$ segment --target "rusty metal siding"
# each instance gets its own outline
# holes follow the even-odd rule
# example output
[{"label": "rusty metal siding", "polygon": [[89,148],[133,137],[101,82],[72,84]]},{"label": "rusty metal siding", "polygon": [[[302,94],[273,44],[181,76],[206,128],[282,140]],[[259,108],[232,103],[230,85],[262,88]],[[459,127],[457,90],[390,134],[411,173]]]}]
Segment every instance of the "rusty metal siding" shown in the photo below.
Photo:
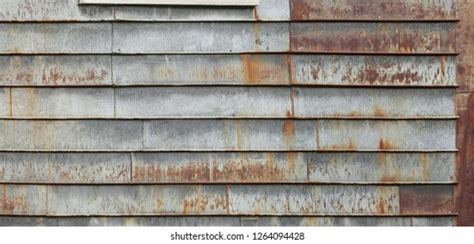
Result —
[{"label": "rusty metal siding", "polygon": [[[469,29],[464,12],[453,0],[350,0],[262,0],[257,8],[170,6],[82,6],[75,0],[2,0],[0,4],[0,225],[102,225],[288,226],[404,226],[469,224],[469,210],[459,204],[472,201],[469,177],[471,156],[468,149],[471,145],[468,107],[474,104],[469,97],[469,52],[460,54],[461,66],[457,66],[457,52],[468,47],[469,33],[456,34],[457,18],[461,17],[460,30]],[[458,78],[461,82],[460,93],[456,93]],[[461,0],[462,6],[470,6],[467,0]]]}]

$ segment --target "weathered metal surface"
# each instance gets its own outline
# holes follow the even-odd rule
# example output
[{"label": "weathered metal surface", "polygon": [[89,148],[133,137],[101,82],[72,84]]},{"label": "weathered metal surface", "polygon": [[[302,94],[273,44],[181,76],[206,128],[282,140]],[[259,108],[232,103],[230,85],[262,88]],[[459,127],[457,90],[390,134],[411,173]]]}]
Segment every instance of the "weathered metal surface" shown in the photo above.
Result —
[{"label": "weathered metal surface", "polygon": [[0,54],[23,54],[62,53],[66,54],[71,53],[111,53],[112,25],[109,23],[84,23],[80,24],[62,23],[20,23],[14,24],[0,24]]},{"label": "weathered metal surface", "polygon": [[248,217],[226,216],[222,217],[204,216],[168,217],[28,217],[16,216],[14,217],[4,216],[0,218],[0,226],[411,226],[453,226],[453,217],[416,217],[412,218],[406,217],[302,217]]},{"label": "weathered metal surface", "polygon": [[456,85],[456,58],[448,56],[376,56],[326,55],[295,55],[291,57],[292,62],[291,69],[292,83],[297,84],[318,85],[385,86],[452,86]]},{"label": "weathered metal surface", "polygon": [[66,153],[0,153],[0,182],[5,183],[39,183],[70,184],[129,183],[131,171],[130,155],[125,153],[121,154],[111,153],[106,154]]},{"label": "weathered metal surface", "polygon": [[45,213],[47,208],[46,204],[47,192],[44,186],[11,185],[10,185],[0,185],[0,215],[31,215]]},{"label": "weathered metal surface", "polygon": [[0,104],[2,104],[2,106],[0,106],[0,116],[2,117],[6,117],[10,115],[11,111],[9,106],[8,106],[10,98],[11,90],[9,89],[1,89],[0,87]]},{"label": "weathered metal surface", "polygon": [[248,55],[172,55],[122,56],[114,56],[113,62],[114,84],[121,85],[250,85],[287,85],[291,83],[301,85],[312,85],[391,86],[456,86],[456,57],[443,56],[439,57],[427,56],[409,57],[405,56],[358,56],[324,55]]},{"label": "weathered metal surface", "polygon": [[384,121],[362,120],[356,121],[352,120],[323,120],[319,122],[318,144],[320,149],[331,150],[338,150],[342,149],[349,150],[379,150],[383,151],[388,150],[455,150],[455,121],[443,120],[438,121],[434,120],[427,120],[409,121],[405,120],[391,121]]},{"label": "weathered metal surface", "polygon": [[292,93],[294,104],[294,115],[297,117],[340,117],[363,118],[371,117],[381,118],[396,117],[400,118],[415,117],[455,117],[454,103],[453,99],[455,90],[441,89],[385,89],[353,88],[294,88]]},{"label": "weathered metal surface", "polygon": [[289,51],[289,32],[288,23],[151,23],[114,23],[113,51],[119,53],[228,53],[251,52],[264,52]]},{"label": "weathered metal surface", "polygon": [[5,86],[80,86],[109,85],[112,83],[111,74],[111,58],[106,56],[0,56],[0,85]]},{"label": "weathered metal surface", "polygon": [[[457,35],[456,42],[457,48],[461,51],[459,56],[457,58],[457,74],[460,92],[474,92],[474,48],[472,44],[474,41],[474,33],[472,30],[474,27],[474,19],[472,15],[474,8],[474,1],[470,0],[457,0],[460,21],[457,26]],[[474,215],[471,215],[470,219],[474,219]],[[474,221],[471,221],[472,225],[474,225]]]},{"label": "weathered metal surface", "polygon": [[221,183],[225,182],[234,183],[251,182],[249,183],[264,182],[301,182],[307,180],[307,165],[305,155],[300,153],[133,153],[133,172],[132,181],[136,183],[158,183],[169,182],[181,183],[204,182]]},{"label": "weathered metal surface", "polygon": [[309,180],[313,182],[334,183],[418,183],[452,183],[456,181],[455,172],[455,153],[355,153],[311,153],[307,156]]},{"label": "weathered metal surface", "polygon": [[205,6],[233,6],[237,7],[238,6],[242,7],[251,6],[256,6],[259,4],[259,0],[79,0],[79,4],[110,5],[182,5]]},{"label": "weathered metal surface", "polygon": [[434,19],[445,20],[455,19],[457,10],[455,5],[454,0],[363,0],[344,0],[340,1],[324,0],[320,1],[308,0],[290,0],[292,9],[292,20],[371,20],[375,21],[382,20],[425,20],[430,21]]},{"label": "weathered metal surface", "polygon": [[143,137],[145,149],[174,150],[293,150],[301,149],[308,150],[313,150],[317,149],[316,136],[316,121],[267,120],[162,120],[158,121],[144,121],[144,133]]},{"label": "weathered metal surface", "polygon": [[298,52],[326,52],[361,53],[402,53],[406,54],[427,53],[452,53],[456,51],[455,30],[455,23],[358,23],[332,22],[320,22],[318,23],[291,23],[290,27],[291,31],[291,50]]},{"label": "weathered metal surface", "polygon": [[131,216],[136,215],[220,215],[227,213],[226,187],[221,185],[208,186],[198,185],[173,185],[169,186],[159,185],[142,185],[139,186],[48,186],[48,215],[72,216],[83,215],[127,215]]},{"label": "weathered metal surface", "polygon": [[79,6],[77,0],[2,0],[0,11],[0,21],[81,21],[88,21],[113,20],[113,9],[94,6]]},{"label": "weathered metal surface", "polygon": [[130,88],[116,89],[116,116],[123,118],[161,118],[174,117],[181,118],[185,117],[198,118],[233,117],[256,117],[261,118],[284,117],[291,113],[291,109],[290,88],[261,88],[225,87],[199,87],[159,88]]},{"label": "weathered metal surface", "polygon": [[246,54],[244,55],[162,55],[132,56],[114,56],[113,60],[114,76],[114,84],[121,85],[128,85],[132,84],[141,85],[209,85],[213,84],[230,85],[238,85],[242,84],[255,85],[276,85],[289,84],[289,80],[288,59],[287,55],[254,55]]},{"label": "weathered metal surface", "polygon": [[102,120],[98,121],[90,120],[69,121],[19,120],[0,120],[0,150],[114,150],[119,150],[136,149],[141,148],[142,142],[142,122],[138,121],[112,121]]},{"label": "weathered metal surface", "polygon": [[263,215],[269,214],[286,215],[305,215],[309,214],[320,215],[390,215],[399,213],[399,207],[398,188],[390,186],[346,186],[324,185],[299,185],[289,186],[275,185],[257,186],[235,185],[229,186],[230,190],[229,199],[230,213],[237,214],[258,214]]},{"label": "weathered metal surface", "polygon": [[125,7],[118,6],[114,8],[116,20],[139,21],[236,21],[275,20],[289,20],[290,16],[289,4],[289,0],[264,0],[255,8],[215,7],[198,8],[189,6],[185,7],[181,7],[173,6],[169,7],[159,6],[150,6],[142,7],[138,6],[130,7],[131,6]]},{"label": "weathered metal surface", "polygon": [[11,108],[11,113],[7,117],[16,118],[95,118],[99,117],[104,118],[114,118],[114,90],[110,88],[105,89],[91,88],[13,88],[0,88],[0,90],[8,90],[9,100],[8,104]]},{"label": "weathered metal surface", "polygon": [[454,199],[454,185],[421,185],[419,186],[400,186],[400,213],[404,215],[443,215],[454,214],[456,213]]},{"label": "weathered metal surface", "polygon": [[474,210],[472,206],[474,206],[474,125],[473,123],[474,119],[474,97],[473,93],[467,93],[465,94],[457,94],[461,99],[458,100],[457,111],[460,118],[457,123],[457,146],[459,150],[457,157],[457,164],[459,183],[456,190],[457,210],[459,213],[457,220],[457,224],[463,226],[474,226]]}]

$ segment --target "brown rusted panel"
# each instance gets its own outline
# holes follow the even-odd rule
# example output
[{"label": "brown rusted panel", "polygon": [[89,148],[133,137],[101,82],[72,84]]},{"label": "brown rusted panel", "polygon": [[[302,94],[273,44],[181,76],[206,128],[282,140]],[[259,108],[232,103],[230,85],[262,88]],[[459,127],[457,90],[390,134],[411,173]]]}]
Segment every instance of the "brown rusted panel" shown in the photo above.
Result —
[{"label": "brown rusted panel", "polygon": [[458,201],[458,207],[459,215],[457,219],[457,224],[464,226],[474,226],[474,148],[474,95],[472,92],[467,99],[466,93],[458,95],[458,114],[460,117],[457,123],[457,147],[459,151],[457,155],[458,175],[459,182],[456,193]]},{"label": "brown rusted panel", "polygon": [[455,23],[363,23],[321,22],[319,23],[292,23],[290,27],[291,29],[291,50],[298,52],[364,53],[400,53],[404,54],[439,53],[455,53]]},{"label": "brown rusted panel", "polygon": [[400,200],[400,214],[405,215],[448,215],[455,214],[454,187],[453,185],[413,185],[409,186],[400,186],[399,190]]},{"label": "brown rusted panel", "polygon": [[447,20],[456,18],[456,8],[453,0],[361,0],[340,0],[336,1],[328,0],[290,0],[291,4],[291,18],[294,20],[345,20],[349,19],[354,20],[425,20],[442,19]]},{"label": "brown rusted panel", "polygon": [[473,15],[474,9],[474,0],[458,0],[460,21],[457,26],[457,38],[456,36],[457,46],[458,50],[460,50],[460,54],[457,58],[458,63],[457,70],[457,78],[459,85],[459,90],[463,92],[470,91],[474,91],[474,45],[473,47],[474,39],[474,19]]}]

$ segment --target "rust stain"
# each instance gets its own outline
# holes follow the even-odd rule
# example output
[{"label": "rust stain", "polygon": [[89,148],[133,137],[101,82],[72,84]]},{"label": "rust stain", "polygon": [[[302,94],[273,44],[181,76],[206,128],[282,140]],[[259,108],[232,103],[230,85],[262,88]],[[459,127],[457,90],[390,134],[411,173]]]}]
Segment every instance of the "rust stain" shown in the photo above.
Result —
[{"label": "rust stain", "polygon": [[379,138],[379,149],[382,150],[390,150],[397,149],[396,143],[395,145],[392,141],[383,139],[382,137],[380,140]]},{"label": "rust stain", "polygon": [[376,105],[374,108],[374,112],[373,113],[375,117],[389,117],[387,113],[383,110],[384,109]]},{"label": "rust stain", "polygon": [[200,162],[190,161],[183,165],[175,164],[170,163],[165,165],[161,164],[151,164],[143,166],[138,166],[134,167],[133,174],[133,181],[138,182],[155,182],[159,183],[168,182],[210,182],[210,167],[209,162]]},{"label": "rust stain", "polygon": [[400,214],[409,215],[416,215],[420,214],[424,215],[428,214],[432,215],[453,214],[455,211],[454,194],[454,186],[450,185],[418,185],[416,186],[413,185],[409,186],[400,186]]},{"label": "rust stain", "polygon": [[[288,84],[288,75],[287,58],[283,57],[278,57],[276,62],[272,62],[265,60],[266,56],[261,55],[247,54],[242,54],[242,69],[244,81],[245,83],[250,85],[265,84]],[[214,80],[218,80],[220,77],[214,77]]]},{"label": "rust stain", "polygon": [[9,117],[12,118],[13,116],[13,103],[12,88],[10,87],[8,91],[9,95],[8,93],[9,97]]},{"label": "rust stain", "polygon": [[291,148],[293,145],[294,140],[295,132],[294,122],[293,121],[289,119],[285,119],[282,130],[283,138],[285,142],[288,146],[288,148]]}]

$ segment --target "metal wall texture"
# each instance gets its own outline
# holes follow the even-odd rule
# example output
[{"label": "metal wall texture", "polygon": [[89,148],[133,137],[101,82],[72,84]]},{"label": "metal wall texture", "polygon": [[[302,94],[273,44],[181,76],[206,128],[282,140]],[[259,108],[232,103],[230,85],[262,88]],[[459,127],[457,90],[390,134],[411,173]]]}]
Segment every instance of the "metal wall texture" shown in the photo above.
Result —
[{"label": "metal wall texture", "polygon": [[473,145],[474,97],[472,35],[474,0],[261,0],[258,7],[121,6],[79,5],[77,0],[1,0],[0,5],[0,225],[129,226],[141,225],[234,226],[431,226],[474,225]]}]

